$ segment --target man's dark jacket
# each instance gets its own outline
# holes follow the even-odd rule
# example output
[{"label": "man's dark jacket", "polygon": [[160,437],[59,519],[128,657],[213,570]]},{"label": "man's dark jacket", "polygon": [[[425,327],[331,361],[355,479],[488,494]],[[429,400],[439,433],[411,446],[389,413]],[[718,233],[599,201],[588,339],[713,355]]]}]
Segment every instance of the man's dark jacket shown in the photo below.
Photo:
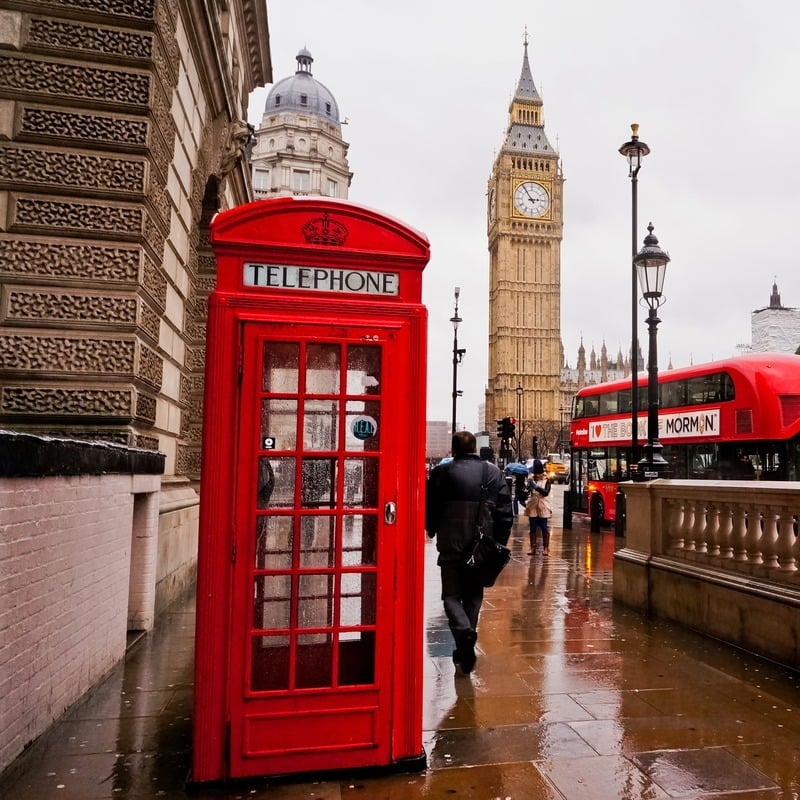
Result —
[{"label": "man's dark jacket", "polygon": [[500,470],[492,464],[481,461],[476,454],[470,454],[438,466],[431,472],[427,485],[426,510],[426,529],[429,537],[436,536],[440,564],[444,561],[457,561],[462,559],[473,542],[480,497],[484,464],[488,466],[486,501],[493,523],[493,537],[504,545],[508,540],[513,522],[513,515],[510,489]]}]

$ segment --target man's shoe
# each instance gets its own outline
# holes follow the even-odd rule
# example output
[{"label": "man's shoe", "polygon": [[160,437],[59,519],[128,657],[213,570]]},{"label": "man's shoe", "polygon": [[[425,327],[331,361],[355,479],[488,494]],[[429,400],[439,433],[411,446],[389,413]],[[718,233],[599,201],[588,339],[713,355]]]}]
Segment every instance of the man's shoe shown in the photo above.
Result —
[{"label": "man's shoe", "polygon": [[471,644],[468,649],[461,656],[459,664],[463,671],[468,674],[473,670],[476,662],[476,654],[474,648]]},{"label": "man's shoe", "polygon": [[464,673],[469,673],[473,670],[476,660],[476,655],[474,647],[477,637],[476,631],[470,630],[461,637],[453,654],[454,662],[458,664]]}]

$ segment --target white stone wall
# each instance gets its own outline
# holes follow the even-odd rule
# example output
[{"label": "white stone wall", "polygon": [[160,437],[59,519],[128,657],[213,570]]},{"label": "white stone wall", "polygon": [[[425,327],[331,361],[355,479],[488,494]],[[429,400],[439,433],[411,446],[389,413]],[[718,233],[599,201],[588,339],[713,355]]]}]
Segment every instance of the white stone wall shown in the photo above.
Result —
[{"label": "white stone wall", "polygon": [[768,308],[755,311],[751,314],[752,352],[772,352],[795,353],[800,345],[800,308]]},{"label": "white stone wall", "polygon": [[157,499],[161,476],[86,475],[42,478],[0,478],[0,771],[8,764],[124,655],[128,625],[151,627],[154,616],[154,577],[156,569]]}]

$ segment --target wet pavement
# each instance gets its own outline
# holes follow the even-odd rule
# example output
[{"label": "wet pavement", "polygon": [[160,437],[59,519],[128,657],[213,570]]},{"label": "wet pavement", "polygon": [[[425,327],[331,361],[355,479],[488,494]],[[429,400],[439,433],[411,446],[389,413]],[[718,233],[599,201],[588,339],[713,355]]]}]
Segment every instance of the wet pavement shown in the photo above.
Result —
[{"label": "wet pavement", "polygon": [[[126,659],[0,776],[0,798],[18,800],[145,800],[149,798],[212,800],[298,800],[457,798],[531,800],[699,798],[754,800],[800,798],[800,675],[717,642],[612,604],[612,552],[623,543],[609,531],[594,535],[579,521],[570,532],[554,528],[549,557],[528,555],[527,519],[519,516],[511,541],[513,558],[494,588],[488,589],[479,627],[478,662],[471,676],[456,675],[451,657],[453,645],[441,607],[434,544],[426,545],[426,626],[424,740],[428,767],[421,772],[406,774],[341,774],[313,780],[301,777],[186,791],[191,749],[194,608],[191,598],[160,619],[158,628],[131,648]],[[561,487],[557,487],[554,522],[559,524]]]}]

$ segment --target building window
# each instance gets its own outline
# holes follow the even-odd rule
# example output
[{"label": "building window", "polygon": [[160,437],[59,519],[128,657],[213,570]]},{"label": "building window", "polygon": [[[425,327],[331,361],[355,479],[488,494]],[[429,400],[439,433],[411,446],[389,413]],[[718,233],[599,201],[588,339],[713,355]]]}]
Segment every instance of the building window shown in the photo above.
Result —
[{"label": "building window", "polygon": [[255,169],[253,175],[253,186],[255,191],[266,192],[270,190],[270,171],[263,169]]},{"label": "building window", "polygon": [[327,196],[332,197],[337,197],[337,182],[331,179],[327,179],[327,188],[326,192]]},{"label": "building window", "polygon": [[326,112],[329,116],[331,113],[331,105],[330,103],[326,103]]},{"label": "building window", "polygon": [[281,95],[276,95],[275,100],[275,107],[280,106],[281,102]]},{"label": "building window", "polygon": [[297,192],[308,192],[311,188],[311,176],[309,171],[297,170],[293,170],[293,190]]},{"label": "building window", "polygon": [[300,98],[300,104],[304,106],[308,104],[308,100],[307,95],[301,93]]}]

